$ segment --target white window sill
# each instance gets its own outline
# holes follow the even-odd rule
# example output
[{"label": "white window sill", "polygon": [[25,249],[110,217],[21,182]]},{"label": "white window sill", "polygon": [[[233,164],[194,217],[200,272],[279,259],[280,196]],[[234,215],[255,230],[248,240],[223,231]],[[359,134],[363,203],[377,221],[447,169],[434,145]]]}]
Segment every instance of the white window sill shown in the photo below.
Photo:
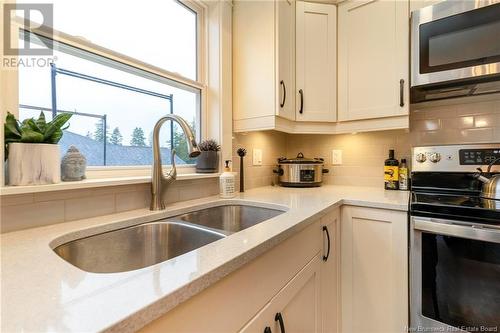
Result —
[{"label": "white window sill", "polygon": [[[18,186],[5,186],[0,188],[0,196],[9,195],[24,194],[57,191],[91,188],[135,184],[147,183],[151,182],[151,176],[131,176],[127,177],[104,178],[96,179],[88,179],[80,181],[70,182],[63,182],[55,184]],[[215,178],[220,176],[220,173],[210,173],[208,174],[194,173],[177,174],[177,181],[196,179]]]}]

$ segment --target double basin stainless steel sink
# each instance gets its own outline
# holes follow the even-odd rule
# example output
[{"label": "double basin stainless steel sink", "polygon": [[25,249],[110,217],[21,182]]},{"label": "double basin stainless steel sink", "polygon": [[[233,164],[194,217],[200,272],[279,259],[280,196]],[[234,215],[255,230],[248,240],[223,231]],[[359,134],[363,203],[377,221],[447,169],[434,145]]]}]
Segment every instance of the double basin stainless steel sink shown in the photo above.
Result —
[{"label": "double basin stainless steel sink", "polygon": [[178,256],[201,247],[210,243],[284,213],[282,210],[246,205],[222,205],[195,211],[166,219],[102,233],[79,239],[74,240],[58,246],[54,250],[59,256],[71,264],[87,272],[100,273],[106,273],[123,272],[142,268],[153,265]]}]

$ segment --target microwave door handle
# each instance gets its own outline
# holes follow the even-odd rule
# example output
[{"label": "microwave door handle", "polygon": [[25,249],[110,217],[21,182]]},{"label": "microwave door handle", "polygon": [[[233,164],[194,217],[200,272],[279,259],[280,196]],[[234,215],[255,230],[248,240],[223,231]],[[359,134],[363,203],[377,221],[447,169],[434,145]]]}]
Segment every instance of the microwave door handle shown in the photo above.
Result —
[{"label": "microwave door handle", "polygon": [[500,229],[484,227],[479,227],[471,225],[467,225],[451,224],[449,221],[445,223],[439,222],[433,222],[432,220],[414,219],[413,224],[413,228],[416,230],[442,235],[451,236],[462,238],[500,243]]}]

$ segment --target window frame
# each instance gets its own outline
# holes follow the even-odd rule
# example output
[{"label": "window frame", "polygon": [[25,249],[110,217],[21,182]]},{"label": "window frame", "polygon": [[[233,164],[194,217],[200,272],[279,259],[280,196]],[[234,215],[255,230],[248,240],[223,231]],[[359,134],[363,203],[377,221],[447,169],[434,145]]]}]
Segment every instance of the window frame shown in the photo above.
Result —
[{"label": "window frame", "polygon": [[[199,108],[199,123],[200,137],[203,141],[207,136],[207,124],[205,120],[208,118],[207,103],[207,71],[208,58],[206,50],[208,41],[207,34],[207,6],[202,2],[190,0],[175,0],[181,5],[192,11],[196,14],[196,36],[197,70],[196,81],[181,75],[153,65],[93,43],[83,38],[70,35],[60,31],[54,30],[49,32],[41,28],[29,28],[27,31],[36,35],[52,39],[57,42],[67,46],[81,50],[97,56],[106,58],[144,72],[161,77],[169,81],[169,84],[177,88],[190,91],[187,88],[200,91]],[[138,176],[151,173],[151,165],[131,165],[129,166],[87,166],[87,178],[102,178],[119,177],[129,175],[126,170]],[[190,173],[195,171],[194,164],[176,165],[180,169],[180,173]],[[21,20],[17,19],[14,22],[14,31],[26,30],[26,28]],[[13,110],[15,115],[18,118],[19,107]],[[19,86],[17,82],[16,89],[17,94]],[[170,165],[164,165],[166,169]]]}]

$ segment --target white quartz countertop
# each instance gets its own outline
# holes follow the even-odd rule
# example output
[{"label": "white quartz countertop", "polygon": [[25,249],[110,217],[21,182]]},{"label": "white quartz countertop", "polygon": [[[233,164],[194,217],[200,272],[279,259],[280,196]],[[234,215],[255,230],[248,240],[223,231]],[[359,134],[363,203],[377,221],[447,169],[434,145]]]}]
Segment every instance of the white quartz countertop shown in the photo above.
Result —
[{"label": "white quartz countertop", "polygon": [[[155,319],[303,228],[331,210],[343,204],[406,211],[408,207],[409,192],[397,191],[385,191],[379,188],[328,185],[318,188],[295,189],[269,186],[250,190],[229,201],[213,197],[176,203],[169,206],[163,212],[154,212],[144,209],[8,233],[1,235],[1,332],[96,332],[105,331],[128,332],[136,330]],[[250,203],[287,210],[283,214],[188,253],[152,266],[128,272],[102,274],[85,272],[64,261],[53,252],[52,248],[64,242],[90,235],[180,214],[202,206],[209,207],[222,202]]]}]

